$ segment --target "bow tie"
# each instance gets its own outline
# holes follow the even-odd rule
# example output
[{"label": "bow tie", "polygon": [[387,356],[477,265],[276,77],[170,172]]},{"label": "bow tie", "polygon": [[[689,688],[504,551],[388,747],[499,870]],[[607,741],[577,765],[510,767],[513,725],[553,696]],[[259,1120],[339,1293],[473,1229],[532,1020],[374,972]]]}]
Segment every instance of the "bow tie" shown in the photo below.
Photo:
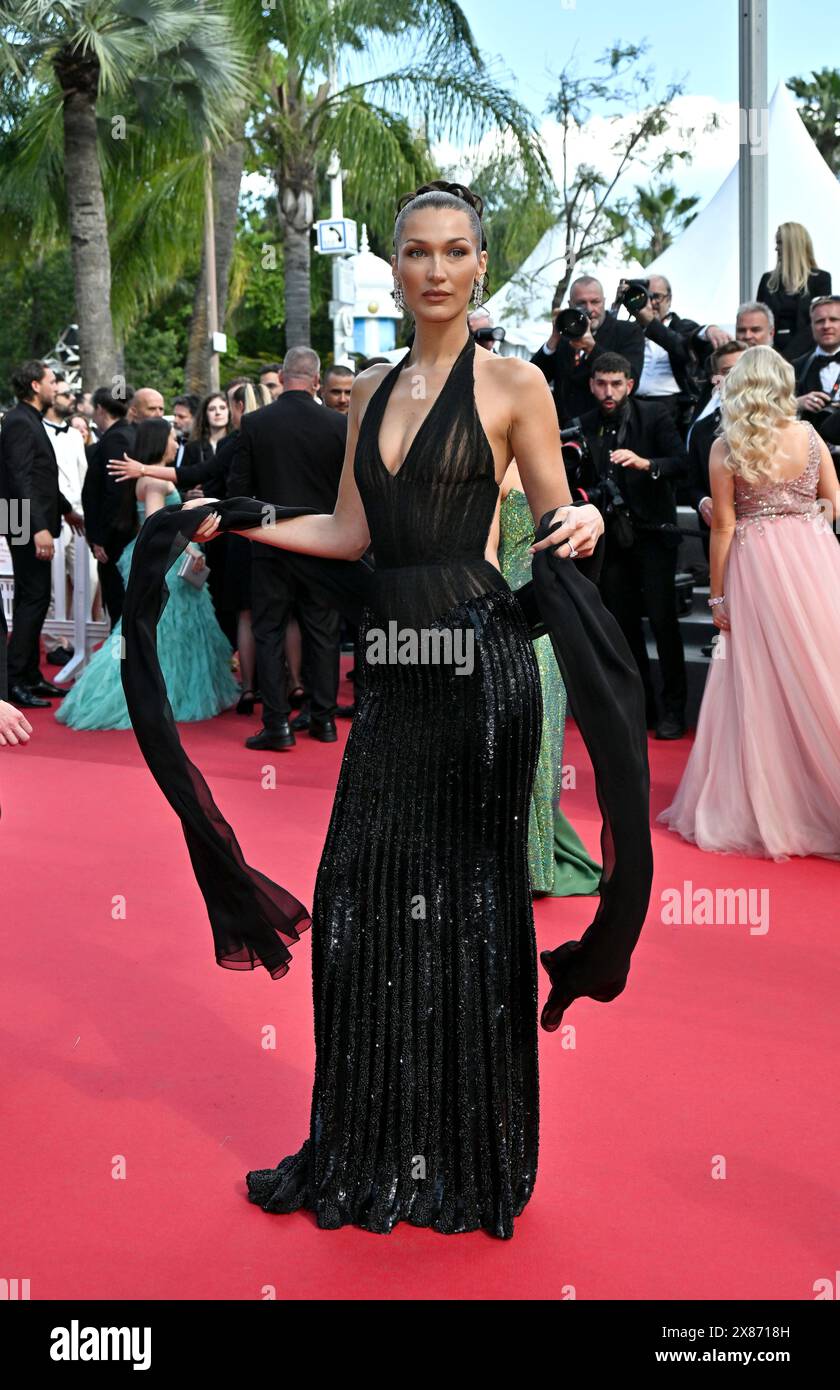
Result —
[{"label": "bow tie", "polygon": [[51,421],[45,421],[44,423],[52,430],[56,433],[61,433],[68,432],[71,427],[69,423],[57,424]]},{"label": "bow tie", "polygon": [[821,366],[829,362],[832,362],[840,360],[840,349],[831,354],[822,352],[817,353],[816,358],[817,363]]}]

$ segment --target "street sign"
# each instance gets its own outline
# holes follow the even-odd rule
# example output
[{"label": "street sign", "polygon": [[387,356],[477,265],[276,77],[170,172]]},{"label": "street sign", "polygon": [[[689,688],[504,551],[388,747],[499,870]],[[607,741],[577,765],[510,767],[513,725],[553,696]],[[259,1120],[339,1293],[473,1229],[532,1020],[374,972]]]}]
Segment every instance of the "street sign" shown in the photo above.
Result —
[{"label": "street sign", "polygon": [[316,250],[322,254],[344,255],[355,254],[357,250],[357,226],[355,220],[341,218],[339,219],[321,219],[314,224],[317,234]]}]

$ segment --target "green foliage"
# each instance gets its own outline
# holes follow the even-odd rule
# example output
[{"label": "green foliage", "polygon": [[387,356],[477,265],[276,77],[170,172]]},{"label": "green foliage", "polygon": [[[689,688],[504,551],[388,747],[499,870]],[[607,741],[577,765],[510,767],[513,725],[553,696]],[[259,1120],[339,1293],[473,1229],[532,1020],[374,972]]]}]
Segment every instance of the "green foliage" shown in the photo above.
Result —
[{"label": "green foliage", "polygon": [[692,195],[681,197],[675,185],[660,183],[656,186],[644,187],[636,185],[635,198],[605,211],[608,221],[621,239],[622,248],[627,257],[636,259],[645,267],[666,250],[680,233],[693,221],[696,214],[693,210],[699,201],[699,197]]},{"label": "green foliage", "polygon": [[801,78],[791,78],[786,85],[800,102],[799,113],[808,131],[833,173],[840,176],[840,70],[825,68],[811,72],[811,81]]}]

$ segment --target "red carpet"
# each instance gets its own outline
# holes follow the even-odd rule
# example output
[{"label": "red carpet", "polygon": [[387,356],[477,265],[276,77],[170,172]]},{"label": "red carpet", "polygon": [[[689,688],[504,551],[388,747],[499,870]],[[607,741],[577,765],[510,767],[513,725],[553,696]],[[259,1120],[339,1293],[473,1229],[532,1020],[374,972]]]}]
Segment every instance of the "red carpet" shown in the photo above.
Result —
[{"label": "red carpet", "polygon": [[[837,865],[815,860],[775,863],[703,854],[662,830],[655,831],[656,880],[650,913],[626,992],[609,1006],[582,1000],[566,1015],[575,1035],[541,1033],[541,1151],[536,1190],[508,1243],[481,1233],[450,1237],[400,1224],[389,1237],[355,1230],[319,1231],[309,1213],[273,1217],[247,1202],[244,1175],[297,1149],[307,1131],[313,1061],[309,933],[303,936],[284,980],[216,967],[210,930],[177,820],[141,762],[132,733],[79,734],[37,710],[28,747],[0,750],[4,931],[3,999],[3,1277],[29,1278],[32,1299],[260,1299],[271,1285],[278,1299],[813,1299],[816,1280],[833,1279],[836,1266]],[[259,722],[229,715],[182,732],[239,837],[246,857],[309,904],[348,723],[340,721],[340,745],[325,746],[302,735],[293,754],[253,754],[241,742]],[[702,888],[768,889],[769,930],[759,935],[748,925],[663,925],[660,893]],[[570,727],[564,761],[577,765],[577,790],[565,792],[564,809],[595,852],[598,832],[592,781],[577,732]],[[535,905],[540,948],[580,934],[593,912],[595,899],[541,899]],[[668,803],[689,745],[651,742],[654,813]],[[277,789],[260,786],[265,764],[277,765]]]}]

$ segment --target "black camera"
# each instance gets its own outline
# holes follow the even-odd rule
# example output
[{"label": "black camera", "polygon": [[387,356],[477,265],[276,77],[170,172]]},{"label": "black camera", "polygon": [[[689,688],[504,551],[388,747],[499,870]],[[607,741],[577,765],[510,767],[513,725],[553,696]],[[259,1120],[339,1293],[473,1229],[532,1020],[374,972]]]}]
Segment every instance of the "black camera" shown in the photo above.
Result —
[{"label": "black camera", "polygon": [[590,318],[584,311],[574,308],[568,308],[559,311],[554,320],[555,331],[567,338],[572,340],[582,338],[590,329]]},{"label": "black camera", "polygon": [[483,327],[479,328],[473,332],[473,336],[477,344],[491,344],[495,342],[503,342],[506,336],[506,330],[502,327]]},{"label": "black camera", "polygon": [[624,288],[619,288],[612,308],[616,310],[623,305],[631,314],[635,314],[649,302],[649,279],[631,279],[624,282]]}]

